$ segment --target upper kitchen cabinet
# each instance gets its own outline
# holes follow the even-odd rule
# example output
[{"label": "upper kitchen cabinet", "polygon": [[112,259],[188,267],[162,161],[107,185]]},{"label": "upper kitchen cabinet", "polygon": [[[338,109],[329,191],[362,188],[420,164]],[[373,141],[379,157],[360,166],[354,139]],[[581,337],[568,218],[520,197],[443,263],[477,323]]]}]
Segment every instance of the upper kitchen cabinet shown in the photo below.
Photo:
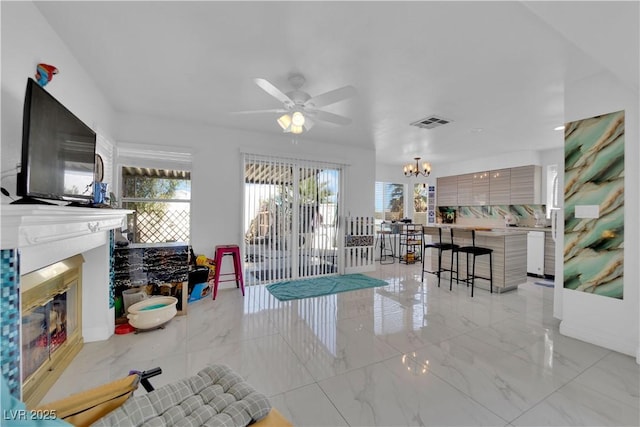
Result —
[{"label": "upper kitchen cabinet", "polygon": [[509,205],[511,202],[511,168],[495,170],[490,171],[489,184],[489,205]]},{"label": "upper kitchen cabinet", "polygon": [[528,166],[516,167],[510,169],[510,205],[529,204],[541,204],[541,166],[530,165]]},{"label": "upper kitchen cabinet", "polygon": [[541,204],[541,167],[533,165],[519,167],[510,168],[437,178],[437,206],[469,206]]},{"label": "upper kitchen cabinet", "polygon": [[490,179],[490,174],[487,170],[482,172],[474,173],[473,176],[473,206],[480,206],[489,204]]},{"label": "upper kitchen cabinet", "polygon": [[473,199],[473,174],[467,174],[463,175],[457,175],[457,206],[471,206],[474,204]]},{"label": "upper kitchen cabinet", "polygon": [[447,177],[443,177],[437,178],[436,195],[437,193],[437,206],[458,206],[458,199],[457,176],[449,176]]}]

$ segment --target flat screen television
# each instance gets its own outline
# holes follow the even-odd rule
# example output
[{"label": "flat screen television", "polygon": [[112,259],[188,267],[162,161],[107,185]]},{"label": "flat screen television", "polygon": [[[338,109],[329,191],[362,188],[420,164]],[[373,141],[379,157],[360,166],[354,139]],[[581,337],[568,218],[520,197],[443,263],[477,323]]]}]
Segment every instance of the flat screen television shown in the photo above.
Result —
[{"label": "flat screen television", "polygon": [[38,199],[69,201],[75,204],[90,204],[93,198],[93,190],[95,159],[96,133],[86,125],[30,77],[27,82],[23,116],[23,125],[21,170],[17,178],[17,195],[23,197],[17,203],[39,203]]}]

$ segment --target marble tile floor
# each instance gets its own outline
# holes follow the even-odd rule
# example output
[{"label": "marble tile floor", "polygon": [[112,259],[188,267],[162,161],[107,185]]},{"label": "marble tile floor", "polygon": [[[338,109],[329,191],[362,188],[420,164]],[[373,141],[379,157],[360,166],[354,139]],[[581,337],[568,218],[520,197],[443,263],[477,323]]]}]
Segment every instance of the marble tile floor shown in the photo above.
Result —
[{"label": "marble tile floor", "polygon": [[477,289],[473,300],[465,285],[437,288],[437,278],[427,274],[424,284],[420,282],[420,264],[379,266],[371,275],[389,282],[388,286],[297,301],[279,302],[262,286],[248,286],[244,299],[235,287],[220,288],[216,301],[206,299],[190,304],[188,315],[174,318],[164,329],[129,335],[113,335],[108,341],[87,343],[42,402],[50,401],[124,376],[130,371],[162,367],[163,374],[151,380],[156,387],[193,374],[209,363],[226,363],[257,389],[270,396],[273,405],[298,426],[640,426],[639,368],[634,358],[558,334],[558,321],[552,317],[553,290],[529,281],[514,291],[499,295]]}]

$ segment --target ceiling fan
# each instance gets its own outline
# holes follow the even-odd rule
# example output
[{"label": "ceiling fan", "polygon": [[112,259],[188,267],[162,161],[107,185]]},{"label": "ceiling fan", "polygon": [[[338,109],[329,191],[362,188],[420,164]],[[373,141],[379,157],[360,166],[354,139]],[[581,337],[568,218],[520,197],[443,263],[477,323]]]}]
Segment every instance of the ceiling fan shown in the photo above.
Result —
[{"label": "ceiling fan", "polygon": [[345,86],[313,97],[300,89],[306,81],[303,75],[296,73],[290,75],[288,79],[294,89],[286,94],[265,79],[255,77],[254,82],[267,93],[283,103],[283,108],[276,109],[256,110],[236,112],[235,114],[274,113],[285,113],[276,120],[285,133],[299,134],[310,129],[317,120],[342,125],[349,125],[352,119],[339,115],[318,109],[356,95],[356,89],[352,86]]}]

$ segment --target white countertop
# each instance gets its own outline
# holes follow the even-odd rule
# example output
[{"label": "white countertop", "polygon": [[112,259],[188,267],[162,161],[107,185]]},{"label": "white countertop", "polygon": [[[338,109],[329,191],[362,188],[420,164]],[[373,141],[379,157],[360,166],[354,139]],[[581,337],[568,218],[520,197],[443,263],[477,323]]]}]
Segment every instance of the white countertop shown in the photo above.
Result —
[{"label": "white countertop", "polygon": [[520,230],[516,229],[516,230],[507,229],[503,230],[494,229],[490,230],[476,230],[476,236],[493,237],[503,237],[515,235],[523,235],[529,232],[525,230]]},{"label": "white countertop", "polygon": [[435,225],[443,228],[459,228],[476,229],[480,231],[486,231],[488,228],[492,231],[503,231],[507,232],[516,231],[536,231],[551,232],[553,228],[549,227],[533,227],[519,226],[515,227],[497,226],[471,225],[453,224],[447,224],[441,223]]}]

